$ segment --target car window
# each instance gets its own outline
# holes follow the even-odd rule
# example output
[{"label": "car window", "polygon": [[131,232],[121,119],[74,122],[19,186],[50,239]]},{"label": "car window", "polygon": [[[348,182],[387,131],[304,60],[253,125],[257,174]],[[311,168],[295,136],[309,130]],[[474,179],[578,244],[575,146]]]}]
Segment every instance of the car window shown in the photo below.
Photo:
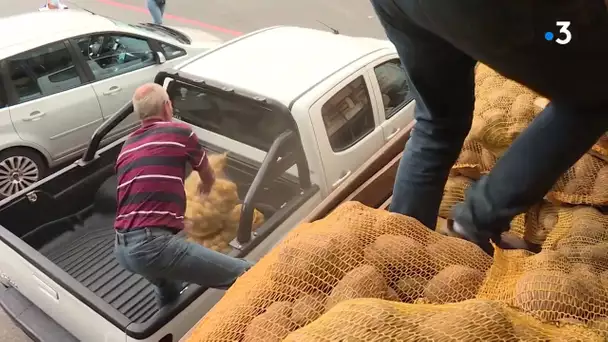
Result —
[{"label": "car window", "polygon": [[147,40],[135,37],[112,34],[103,34],[84,37],[76,40],[83,56],[94,75],[96,80],[104,79],[134,71],[155,64],[154,53],[147,41]]},{"label": "car window", "polygon": [[69,51],[63,42],[60,42],[38,48],[8,59],[10,77],[19,99],[19,103],[27,102],[31,100],[65,91],[82,85],[82,82],[74,65],[73,59]]},{"label": "car window", "polygon": [[375,129],[374,115],[366,83],[362,75],[350,83],[331,98],[322,106],[322,115],[325,126],[333,151],[338,152],[346,149],[350,147]]},{"label": "car window", "polygon": [[398,58],[384,63],[374,68],[375,75],[376,75],[382,96],[382,100],[386,119],[390,118],[393,115],[405,104],[411,101],[412,98],[406,76],[405,70]]},{"label": "car window", "polygon": [[163,49],[166,59],[168,60],[182,56],[186,55],[186,51],[178,47],[162,42],[160,42],[161,48]]},{"label": "car window", "polygon": [[175,117],[183,121],[248,145],[264,151],[268,151],[275,138],[290,127],[288,122],[274,114],[271,110],[258,106],[245,105],[234,101],[224,96],[206,92],[199,88],[179,82],[173,82],[169,88],[169,95],[173,104]]}]

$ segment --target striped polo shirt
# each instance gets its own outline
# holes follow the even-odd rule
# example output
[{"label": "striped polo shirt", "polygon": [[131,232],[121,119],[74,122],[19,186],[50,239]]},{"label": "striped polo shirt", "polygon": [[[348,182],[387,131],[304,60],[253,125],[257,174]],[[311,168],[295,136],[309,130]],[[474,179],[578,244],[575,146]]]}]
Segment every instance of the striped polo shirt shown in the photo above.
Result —
[{"label": "striped polo shirt", "polygon": [[118,205],[115,226],[116,230],[129,230],[147,227],[165,227],[178,230],[182,229],[186,203],[184,184],[187,162],[191,165],[194,170],[208,170],[209,166],[206,154],[195,134],[188,125],[175,122],[166,122],[159,119],[151,119],[142,122],[142,126],[128,137],[117,159],[116,166],[116,171],[118,183],[117,190],[117,199]]}]

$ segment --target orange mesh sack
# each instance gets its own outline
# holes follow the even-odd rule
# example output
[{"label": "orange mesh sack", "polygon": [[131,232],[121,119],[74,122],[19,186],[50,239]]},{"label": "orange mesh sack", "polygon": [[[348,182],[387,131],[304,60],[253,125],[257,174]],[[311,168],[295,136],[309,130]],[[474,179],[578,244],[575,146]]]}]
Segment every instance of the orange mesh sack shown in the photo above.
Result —
[{"label": "orange mesh sack", "polygon": [[483,64],[477,65],[475,81],[476,85],[475,94],[476,98],[473,122],[470,134],[473,139],[479,142],[496,156],[500,156],[516,138],[544,108],[546,101],[535,93],[523,86],[502,76]]},{"label": "orange mesh sack", "polygon": [[603,135],[593,147],[592,150],[600,155],[604,157],[608,157],[608,133],[607,133]]},{"label": "orange mesh sack", "polygon": [[[185,230],[189,239],[216,251],[225,252],[230,250],[229,242],[235,237],[240,217],[240,208],[236,183],[226,179],[223,171],[227,161],[227,154],[209,156],[209,162],[216,175],[216,182],[207,196],[201,196],[197,188],[201,181],[197,171],[193,171],[185,181],[185,190],[187,200],[185,218]],[[256,210],[254,214],[254,228],[262,224],[264,219],[262,214]]]},{"label": "orange mesh sack", "polygon": [[208,313],[194,330],[190,341],[281,341],[291,332],[315,320],[325,312],[350,299],[361,298],[389,299],[393,301],[411,302],[419,300],[430,303],[442,303],[457,302],[474,298],[492,261],[479,247],[461,239],[443,236],[425,227],[415,219],[381,210],[368,208],[357,202],[346,202],[323,219],[298,226],[229,289],[220,302]]},{"label": "orange mesh sack", "polygon": [[597,342],[604,341],[601,335],[584,327],[570,324],[559,326],[542,323],[499,302],[475,299],[453,304],[438,305],[397,303],[379,299],[354,299],[340,303],[312,323],[288,335],[284,342],[325,342],[348,341],[383,342],[395,341],[400,342],[427,342],[444,341],[465,342],[482,341],[529,342],[542,341],[563,342],[582,341]]},{"label": "orange mesh sack", "polygon": [[478,295],[478,298],[501,301],[543,321],[558,324],[573,324],[587,327],[601,334],[608,334],[608,246],[608,218],[595,209],[587,207],[558,209],[555,227],[548,233],[542,252],[535,255],[525,251],[505,251],[497,249],[494,256],[494,263]]},{"label": "orange mesh sack", "polygon": [[466,190],[471,186],[473,182],[470,178],[463,176],[450,176],[447,181],[444,189],[443,196],[440,206],[439,212],[439,216],[448,219],[452,219],[452,214],[451,212],[454,206],[459,203],[464,201],[465,195]]},{"label": "orange mesh sack", "polygon": [[563,203],[573,204],[604,205],[608,205],[608,162],[589,154],[585,154],[582,158],[559,179],[547,196],[550,200]]}]

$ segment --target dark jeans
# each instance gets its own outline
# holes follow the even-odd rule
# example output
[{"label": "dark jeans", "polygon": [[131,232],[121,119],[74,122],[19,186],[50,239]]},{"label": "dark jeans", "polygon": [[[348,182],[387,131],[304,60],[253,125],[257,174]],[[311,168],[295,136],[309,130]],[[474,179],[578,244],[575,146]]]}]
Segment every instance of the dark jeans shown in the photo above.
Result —
[{"label": "dark jeans", "polygon": [[[482,178],[467,192],[465,201],[454,208],[454,218],[467,230],[494,236],[508,229],[512,218],[543,198],[563,172],[579,159],[608,128],[608,13],[602,0],[557,0],[551,1],[507,0],[371,0],[376,12],[389,38],[394,44],[413,84],[417,102],[415,127],[407,144],[399,167],[390,210],[417,218],[428,227],[435,227],[437,213],[449,171],[456,159],[471,125],[474,102],[474,67],[477,61],[483,62],[502,74],[523,84],[550,99],[551,103],[513,143],[488,176]],[[544,40],[544,32],[549,31],[561,38],[555,20],[571,20],[572,41],[565,46]]]},{"label": "dark jeans", "polygon": [[141,275],[155,285],[158,298],[161,305],[170,302],[180,294],[183,282],[194,283],[202,286],[220,289],[226,289],[232,285],[238,277],[251,267],[251,264],[247,261],[230,257],[221,253],[208,249],[199,244],[187,241],[182,234],[173,235],[169,231],[158,228],[144,228],[125,233],[117,233],[115,252],[118,261],[125,269]]}]

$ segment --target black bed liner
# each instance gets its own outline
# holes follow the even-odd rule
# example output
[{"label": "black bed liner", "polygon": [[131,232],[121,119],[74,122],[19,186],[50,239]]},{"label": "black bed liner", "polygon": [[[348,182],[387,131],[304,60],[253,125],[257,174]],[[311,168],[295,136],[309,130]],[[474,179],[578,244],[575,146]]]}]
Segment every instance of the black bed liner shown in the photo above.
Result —
[{"label": "black bed liner", "polygon": [[41,253],[133,322],[140,323],[147,322],[158,310],[153,292],[153,286],[145,279],[122,268],[118,263],[113,253],[115,236],[113,225],[114,221],[114,215],[94,213],[82,221],[74,224],[73,230],[63,234],[40,249]]}]

